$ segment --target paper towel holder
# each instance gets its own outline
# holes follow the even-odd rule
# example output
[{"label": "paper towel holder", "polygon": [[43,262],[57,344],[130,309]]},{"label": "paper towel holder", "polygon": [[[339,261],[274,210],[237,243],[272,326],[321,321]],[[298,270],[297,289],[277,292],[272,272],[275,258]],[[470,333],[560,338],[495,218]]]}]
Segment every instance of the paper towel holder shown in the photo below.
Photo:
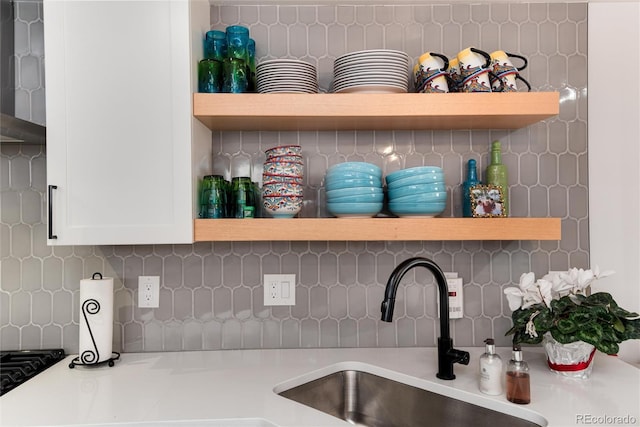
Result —
[{"label": "paper towel holder", "polygon": [[[88,320],[87,315],[97,314],[100,310],[100,306],[99,302],[93,299],[88,299],[82,303],[82,313],[87,324],[88,331],[91,337],[92,342],[96,350],[95,354],[90,355],[95,357],[95,360],[99,360],[99,355],[91,327],[90,323]],[[112,352],[111,358],[98,362],[90,362],[91,358],[82,357],[85,355],[80,355],[72,360],[69,365],[69,369],[73,369],[76,365],[85,366],[98,366],[106,363],[109,367],[113,367],[115,365],[115,361],[120,359],[120,353],[116,352]],[[103,278],[101,272],[97,272],[92,275],[92,280],[96,280],[96,275],[100,281]]]}]

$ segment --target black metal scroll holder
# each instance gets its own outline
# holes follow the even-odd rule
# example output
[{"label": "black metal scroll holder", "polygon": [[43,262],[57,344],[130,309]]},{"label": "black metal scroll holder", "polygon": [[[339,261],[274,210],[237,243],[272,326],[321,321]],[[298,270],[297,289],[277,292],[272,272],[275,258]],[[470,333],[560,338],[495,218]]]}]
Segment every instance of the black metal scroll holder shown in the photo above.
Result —
[{"label": "black metal scroll holder", "polygon": [[[116,352],[112,352],[112,357],[108,359],[98,362],[100,355],[88,320],[87,315],[97,314],[100,310],[100,303],[94,299],[88,299],[82,303],[82,312],[93,344],[94,350],[87,350],[70,362],[69,368],[73,369],[76,365],[81,366],[98,366],[106,363],[109,367],[113,367],[115,363],[120,357],[120,353]],[[97,272],[92,275],[92,280],[95,280],[97,274],[101,280],[102,278],[101,273]]]}]

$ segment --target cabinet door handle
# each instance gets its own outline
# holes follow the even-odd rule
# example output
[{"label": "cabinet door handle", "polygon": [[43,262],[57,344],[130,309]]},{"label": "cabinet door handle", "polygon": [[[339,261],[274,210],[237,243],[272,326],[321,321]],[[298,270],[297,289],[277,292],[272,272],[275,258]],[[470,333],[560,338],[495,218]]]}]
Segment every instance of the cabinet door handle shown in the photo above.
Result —
[{"label": "cabinet door handle", "polygon": [[57,239],[57,235],[53,235],[53,205],[52,198],[53,190],[58,188],[56,185],[48,185],[48,239]]}]

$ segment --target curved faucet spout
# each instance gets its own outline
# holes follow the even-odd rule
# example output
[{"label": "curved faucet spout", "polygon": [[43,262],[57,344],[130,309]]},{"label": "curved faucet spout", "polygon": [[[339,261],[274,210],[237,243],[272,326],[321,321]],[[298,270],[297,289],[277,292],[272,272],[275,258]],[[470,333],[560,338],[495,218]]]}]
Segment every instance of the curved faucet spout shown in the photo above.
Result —
[{"label": "curved faucet spout", "polygon": [[396,292],[401,280],[407,272],[415,267],[425,267],[432,273],[436,280],[438,288],[440,311],[440,336],[438,339],[438,372],[436,376],[439,378],[449,380],[456,379],[453,370],[453,363],[459,363],[467,365],[469,362],[469,353],[454,349],[452,340],[450,336],[449,321],[449,295],[448,288],[445,276],[440,267],[434,262],[426,258],[419,257],[415,257],[406,260],[397,266],[391,274],[388,280],[385,291],[385,297],[381,306],[382,315],[381,320],[388,322],[392,321],[395,303]]}]

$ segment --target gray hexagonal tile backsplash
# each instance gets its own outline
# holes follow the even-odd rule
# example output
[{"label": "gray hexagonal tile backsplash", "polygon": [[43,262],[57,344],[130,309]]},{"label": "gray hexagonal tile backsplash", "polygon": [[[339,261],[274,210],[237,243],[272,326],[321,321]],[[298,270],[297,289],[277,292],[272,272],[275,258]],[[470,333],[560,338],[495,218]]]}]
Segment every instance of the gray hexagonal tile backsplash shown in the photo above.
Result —
[{"label": "gray hexagonal tile backsplash", "polygon": [[[502,335],[510,326],[510,313],[501,290],[527,271],[543,272],[589,265],[586,109],[587,92],[586,3],[550,4],[495,4],[368,6],[215,6],[211,8],[212,29],[238,23],[247,25],[257,43],[257,60],[287,57],[307,60],[319,66],[320,84],[326,89],[331,83],[333,58],[348,51],[387,48],[405,50],[414,61],[424,51],[442,52],[450,57],[469,45],[490,51],[501,49],[528,56],[530,66],[522,72],[536,90],[559,90],[561,99],[560,116],[518,131],[278,132],[214,132],[213,151],[221,164],[254,158],[263,150],[279,143],[301,143],[307,160],[308,203],[302,215],[323,215],[321,183],[325,168],[340,160],[369,160],[388,170],[425,164],[444,166],[450,198],[444,216],[461,216],[459,184],[463,181],[465,161],[474,157],[483,171],[490,142],[500,138],[510,175],[512,214],[516,216],[561,216],[563,239],[557,242],[307,242],[201,243],[185,245],[85,247],[46,247],[44,208],[46,159],[43,147],[3,145],[0,160],[0,281],[0,348],[64,347],[68,352],[78,351],[78,282],[98,270],[116,278],[114,349],[127,352],[252,348],[434,346],[439,333],[435,286],[427,271],[410,273],[399,290],[394,323],[379,322],[379,309],[387,277],[400,260],[416,255],[431,257],[446,271],[456,271],[464,279],[465,317],[451,322],[456,346],[478,346],[491,335],[503,346],[510,341]],[[42,24],[42,4],[37,1],[18,1],[16,23],[17,110],[21,117],[44,123]],[[261,278],[264,273],[296,273],[296,305],[292,307],[264,307]],[[160,309],[136,308],[138,275],[161,275]]]}]

